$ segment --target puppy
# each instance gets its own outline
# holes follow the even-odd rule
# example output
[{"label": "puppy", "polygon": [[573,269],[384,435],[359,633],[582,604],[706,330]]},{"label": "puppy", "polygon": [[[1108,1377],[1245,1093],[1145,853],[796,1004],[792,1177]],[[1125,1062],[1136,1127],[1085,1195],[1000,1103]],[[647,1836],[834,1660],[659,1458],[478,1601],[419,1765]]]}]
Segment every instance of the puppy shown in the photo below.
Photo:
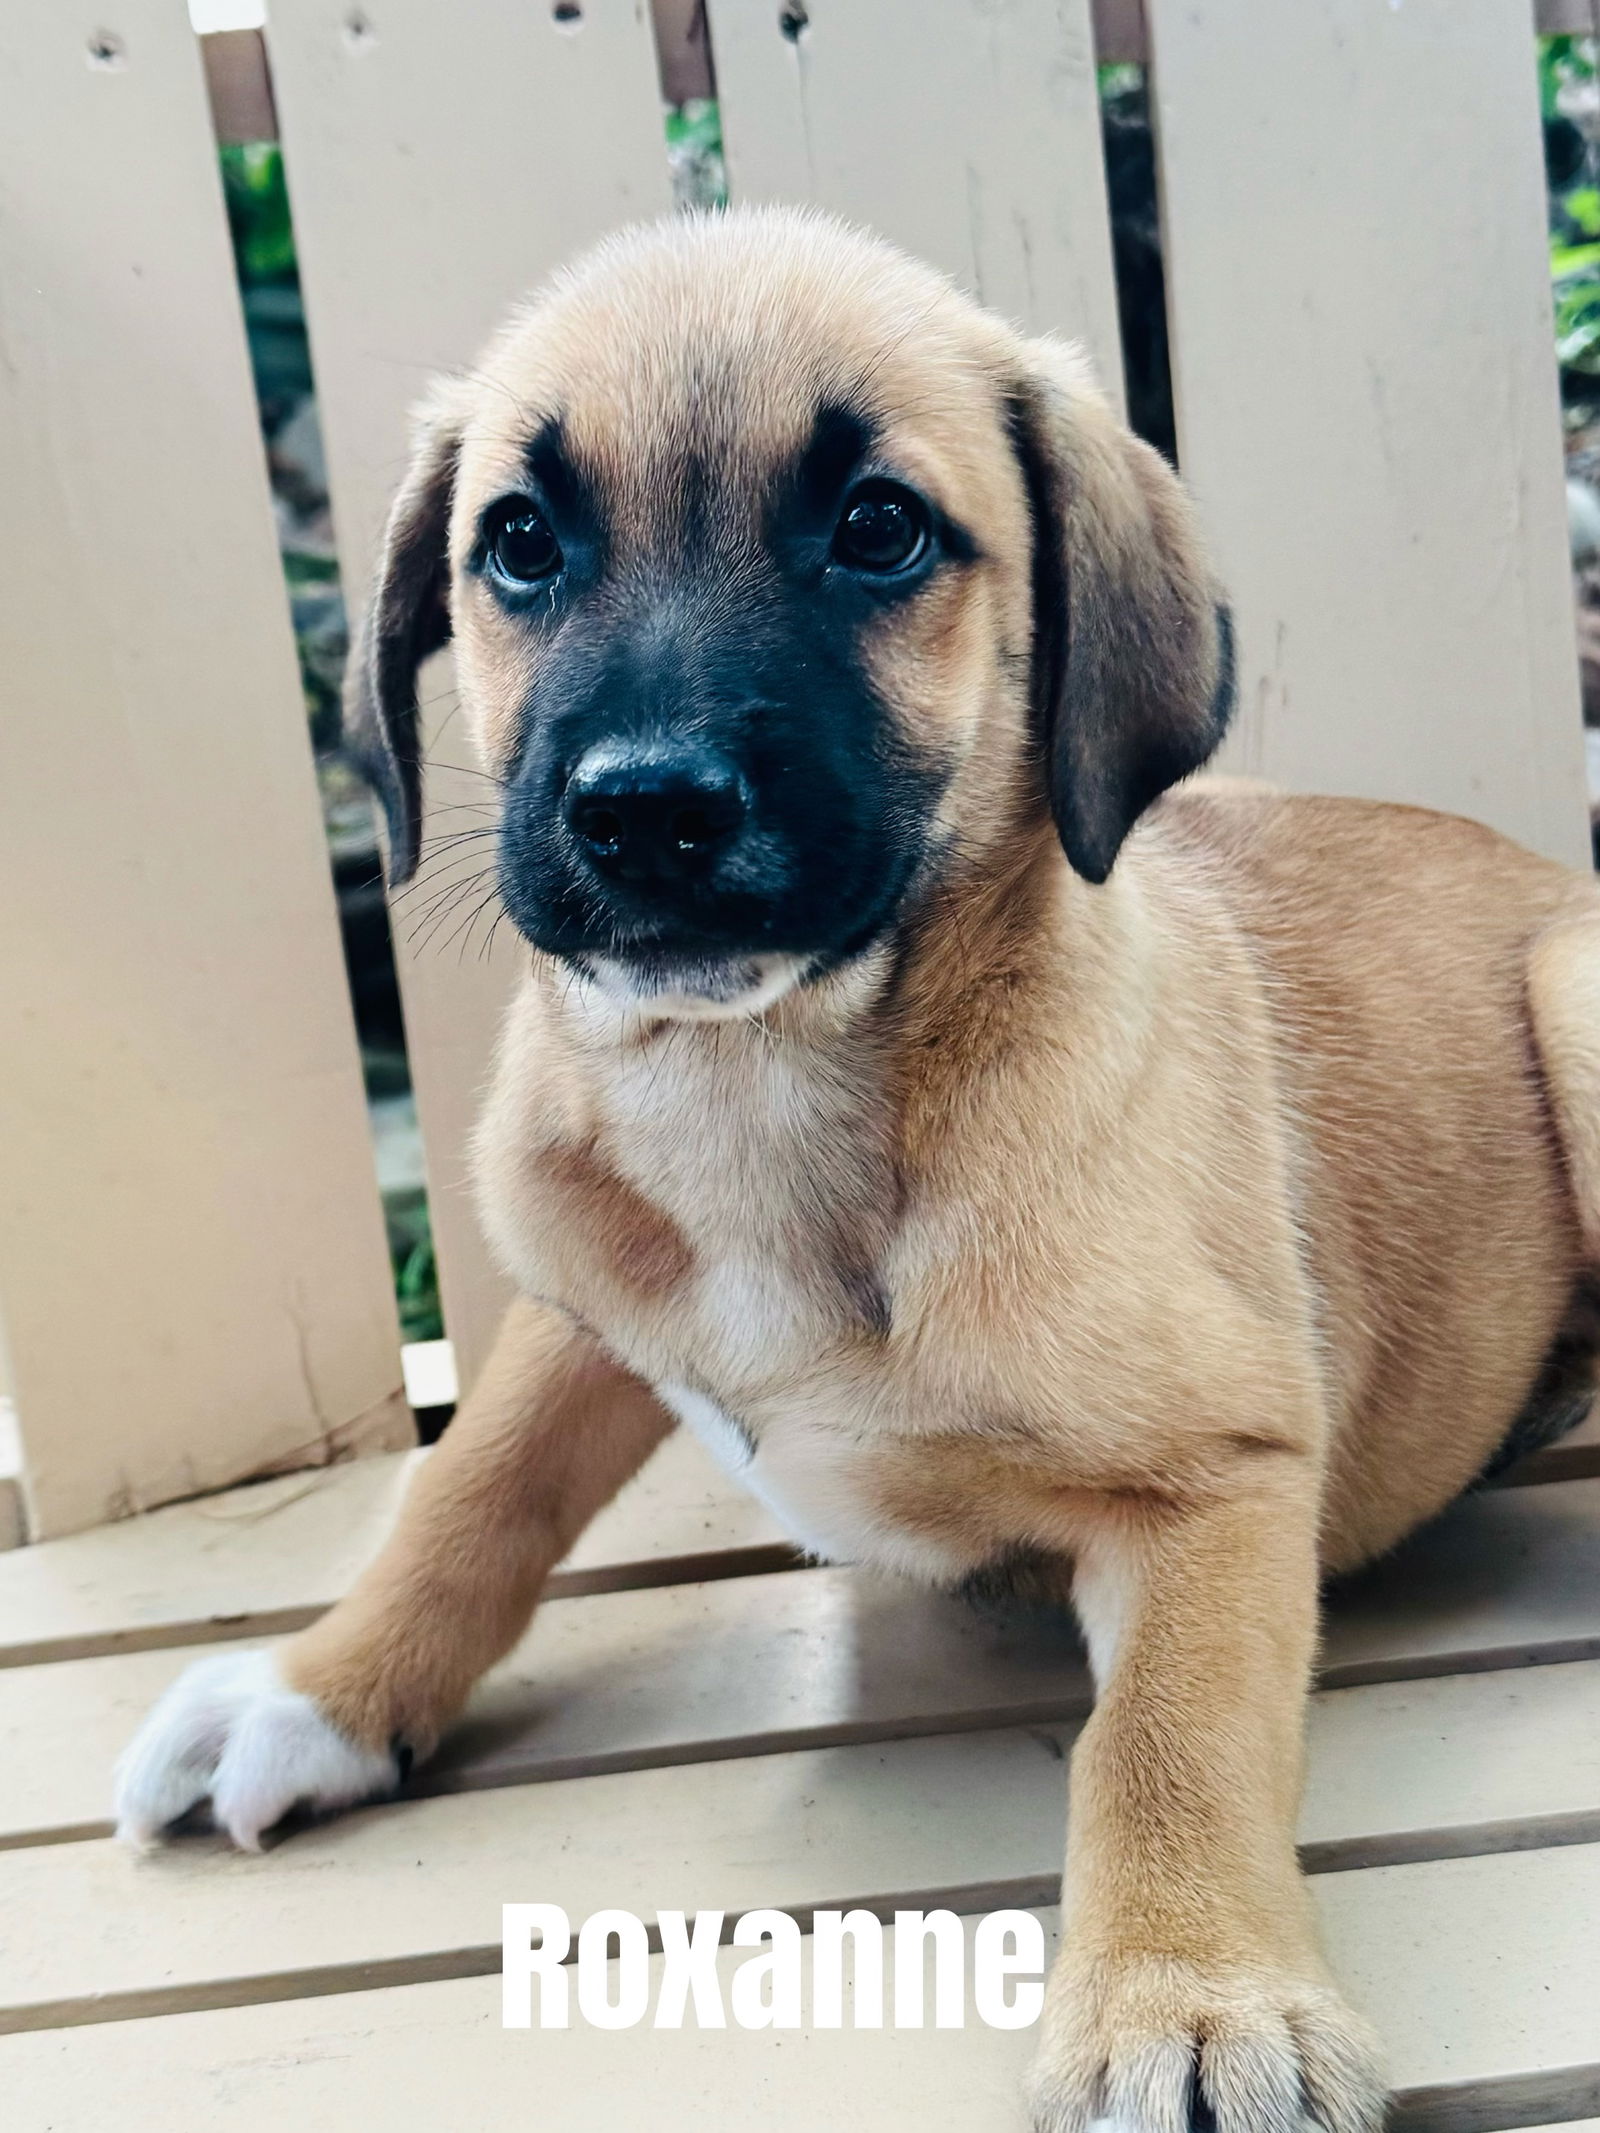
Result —
[{"label": "puppy", "polygon": [[1375,2126],[1383,2092],[1370,2039],[1328,1980],[1294,1846],[1319,1576],[1385,1549],[1518,1443],[1572,1420],[1589,1394],[1600,1208],[1600,906],[1592,886],[1469,823],[1401,808],[1179,784],[1212,754],[1233,698],[1231,622],[1176,478],[1117,421],[1071,348],[1025,338],[892,249],[820,218],[763,210],[622,235],[556,282],[429,403],[385,539],[352,697],[355,728],[386,806],[395,879],[418,858],[417,665],[451,637],[465,716],[502,797],[500,891],[530,949],[477,1142],[484,1221],[522,1292],[481,1381],[413,1486],[391,1542],[344,1602],[272,1657],[202,1661],[152,1714],[121,1767],[122,1826],[143,1841],[202,1797],[244,1846],[298,1800],[329,1808],[392,1786],[524,1630],[550,1568],[679,1419],[701,1434],[811,1551],[954,1585],[1020,1568],[1077,1605],[1099,1695],[1074,1757],[1067,1940],[1051,1982],[1031,2097],[1037,2128],[1276,2133],[1311,2120],[1336,2133]]}]

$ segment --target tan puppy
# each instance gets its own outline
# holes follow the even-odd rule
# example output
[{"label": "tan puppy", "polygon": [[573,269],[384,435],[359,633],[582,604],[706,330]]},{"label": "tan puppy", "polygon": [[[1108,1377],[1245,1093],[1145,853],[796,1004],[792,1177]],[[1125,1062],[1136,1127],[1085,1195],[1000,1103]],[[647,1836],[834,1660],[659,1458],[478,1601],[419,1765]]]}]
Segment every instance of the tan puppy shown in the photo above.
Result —
[{"label": "tan puppy", "polygon": [[421,1474],[388,1547],[346,1600],[271,1661],[204,1661],[152,1716],[122,1767],[123,1825],[143,1839],[204,1796],[242,1844],[300,1799],[328,1807],[393,1784],[523,1630],[550,1567],[680,1417],[704,1434],[814,1551],[955,1584],[1021,1570],[1077,1603],[1101,1692],[1073,1761],[1068,1941],[1052,1982],[1033,2092],[1037,2127],[1171,2133],[1204,2105],[1224,2133],[1374,2126],[1382,2095],[1370,2045],[1320,1960],[1293,1842],[1319,1574],[1381,1550],[1464,1488],[1507,1443],[1573,1420],[1589,1390],[1600,1208],[1600,905],[1591,886],[1467,823],[1408,810],[1202,787],[1150,804],[1210,755],[1230,708],[1231,632],[1176,479],[1119,425],[1070,349],[1020,337],[921,266],[824,220],[766,211],[670,225],[612,241],[515,318],[471,375],[439,388],[389,526],[354,708],[389,808],[395,873],[416,862],[416,663],[453,634],[465,716],[503,793],[502,895],[534,950],[509,1018],[478,1148],[485,1220],[523,1292],[482,1381]]}]

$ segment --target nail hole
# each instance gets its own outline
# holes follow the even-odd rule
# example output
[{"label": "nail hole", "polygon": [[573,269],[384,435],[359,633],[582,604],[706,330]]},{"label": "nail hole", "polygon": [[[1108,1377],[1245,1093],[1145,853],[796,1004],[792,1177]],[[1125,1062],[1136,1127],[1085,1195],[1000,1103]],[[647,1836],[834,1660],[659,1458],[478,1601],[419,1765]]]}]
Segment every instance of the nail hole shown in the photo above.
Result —
[{"label": "nail hole", "polygon": [[557,27],[569,30],[575,29],[581,26],[583,18],[582,8],[578,0],[554,0],[552,7],[552,18]]},{"label": "nail hole", "polygon": [[807,8],[798,0],[793,0],[793,4],[787,6],[780,12],[779,25],[782,36],[792,44],[797,44],[810,26]]},{"label": "nail hole", "polygon": [[126,51],[122,39],[113,32],[101,30],[94,33],[88,41],[87,54],[90,66],[97,70],[116,71],[125,65]]},{"label": "nail hole", "polygon": [[348,48],[352,50],[364,49],[375,41],[376,32],[370,19],[361,8],[353,8],[346,14],[343,24],[343,37]]}]

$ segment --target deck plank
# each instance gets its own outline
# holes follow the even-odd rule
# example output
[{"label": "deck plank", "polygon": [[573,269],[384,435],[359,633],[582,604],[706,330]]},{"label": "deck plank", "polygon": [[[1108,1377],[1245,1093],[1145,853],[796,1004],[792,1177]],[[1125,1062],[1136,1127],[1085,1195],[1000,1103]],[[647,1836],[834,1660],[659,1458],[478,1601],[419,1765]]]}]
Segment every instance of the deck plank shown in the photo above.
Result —
[{"label": "deck plank", "polygon": [[[143,1517],[0,1557],[0,1667],[289,1631],[311,1621],[345,1589],[388,1532],[410,1462],[423,1455],[412,1452],[293,1475],[163,1509]],[[554,1594],[615,1590],[774,1567],[789,1556],[784,1534],[766,1511],[720,1470],[692,1437],[680,1430],[585,1535],[552,1583]],[[1600,1473],[1600,1418],[1592,1418],[1561,1443],[1533,1456],[1505,1477],[1506,1484],[1570,1480]]]},{"label": "deck plank", "polygon": [[[575,1915],[615,1902],[649,1915],[661,1904],[779,1905],[801,1911],[823,1902],[916,1900],[928,1890],[993,1891],[1024,1903],[1051,1900],[1060,1869],[1066,1751],[1074,1729],[1042,1726],[679,1765],[461,1796],[406,1799],[297,1834],[264,1857],[230,1853],[215,1838],[192,1838],[138,1862],[107,1841],[0,1854],[0,2030],[223,2004],[301,1988],[301,1974],[463,1975],[489,1962],[501,1900],[559,1901]],[[1300,1829],[1307,1863],[1318,1871],[1600,1839],[1600,1661],[1325,1692],[1313,1707],[1310,1780]]]},{"label": "deck plank", "polygon": [[[482,1977],[5,2037],[0,2043],[0,2076],[17,2123],[58,2133],[102,2133],[108,2096],[116,2096],[119,2133],[153,2133],[226,2121],[230,2133],[347,2133],[351,2125],[495,2124],[535,2080],[543,2112],[580,2114],[586,2125],[633,2124],[647,2095],[652,2123],[667,2130],[745,2122],[757,2097],[765,2133],[813,2133],[818,2124],[879,2129],[958,2123],[973,2133],[1023,2133],[1016,2087],[1033,2042],[1028,2032],[851,2030],[780,2035],[739,2030],[507,2031],[500,2028],[497,1981]],[[1600,1948],[1590,1922],[1600,1901],[1600,1846],[1327,1875],[1315,1885],[1335,1968],[1384,2033],[1399,2097],[1393,2133],[1478,2133],[1593,2108],[1600,2099]],[[723,1951],[724,1978],[744,1951]]]},{"label": "deck plank", "polygon": [[[111,1651],[187,1645],[245,1634],[262,1635],[299,1628],[322,1612],[350,1583],[389,1530],[411,1463],[427,1454],[415,1452],[282,1477],[0,1557],[0,1668]],[[694,1438],[680,1430],[589,1529],[552,1581],[552,1593],[594,1592],[773,1566],[791,1556],[784,1535],[754,1498],[727,1479]]]},{"label": "deck plank", "polygon": [[[1086,1710],[1091,1690],[1078,1642],[1062,1620],[982,1617],[960,1602],[840,1568],[568,1598],[544,1610],[525,1639],[480,1688],[468,1716],[421,1779],[428,1790],[465,1789],[919,1733],[1058,1721]],[[1341,1686],[1600,1657],[1600,1481],[1497,1493],[1462,1505],[1395,1557],[1333,1598],[1324,1642],[1323,1681]],[[111,1762],[152,1700],[193,1656],[177,1648],[0,1671],[0,1845],[104,1831]]]},{"label": "deck plank", "polygon": [[660,1905],[721,1903],[737,1910],[769,1901],[799,1911],[820,1901],[1026,1880],[1031,1898],[1048,1900],[1061,1863],[1062,1772],[1060,1743],[1013,1732],[634,1773],[461,1798],[419,1800],[361,1812],[256,1856],[229,1852],[209,1838],[136,1860],[107,1842],[0,1855],[0,2030],[232,2003],[333,1985],[341,1975],[461,1975],[497,1965],[502,1901],[560,1901],[576,1915],[612,1902],[652,1915]]},{"label": "deck plank", "polygon": [[1490,1668],[1600,1655],[1600,1482],[1590,1479],[1470,1495],[1369,1571],[1344,1582],[1330,1594],[1322,1661],[1323,1680],[1341,1685],[1480,1666]]},{"label": "deck plank", "polygon": [[[481,1684],[469,1713],[421,1779],[429,1789],[465,1789],[874,1738],[1052,1719],[1086,1710],[1091,1689],[1077,1640],[1064,1620],[993,1622],[951,1599],[843,1569],[820,1569],[569,1600],[544,1609],[519,1647]],[[0,1838],[105,1816],[110,1764],[151,1699],[193,1658],[189,1651],[159,1651],[0,1672]]]}]

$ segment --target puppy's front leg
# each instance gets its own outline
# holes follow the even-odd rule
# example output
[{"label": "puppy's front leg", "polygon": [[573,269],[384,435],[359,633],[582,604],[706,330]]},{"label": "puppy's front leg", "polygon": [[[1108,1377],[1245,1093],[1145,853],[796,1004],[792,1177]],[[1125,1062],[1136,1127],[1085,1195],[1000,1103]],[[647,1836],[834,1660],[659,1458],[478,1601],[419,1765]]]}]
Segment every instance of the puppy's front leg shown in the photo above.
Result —
[{"label": "puppy's front leg", "polygon": [[1066,1940],[1049,1985],[1032,2097],[1038,2133],[1180,2133],[1204,2125],[1223,2133],[1298,2133],[1302,2127],[1364,2133],[1381,2122],[1382,2090],[1371,2037],[1336,1995],[1317,1947],[1309,1893],[1297,1867],[1295,1825],[1301,1783],[1303,1708],[1314,1648],[1317,1579],[1314,1480],[1298,1452],[1251,1449],[1195,1503],[1127,1497],[1105,1503],[1078,1557],[1075,1592],[1099,1682],[1099,1703],[1075,1750],[1064,1910]]},{"label": "puppy's front leg", "polygon": [[219,1825],[241,1846],[258,1848],[261,1834],[298,1802],[328,1810],[392,1788],[416,1759],[428,1754],[480,1675],[521,1636],[549,1573],[589,1522],[671,1430],[673,1420],[640,1382],[619,1369],[587,1334],[545,1307],[514,1303],[478,1384],[412,1483],[391,1538],[345,1599],[277,1651],[217,1654],[190,1667],[152,1710],[118,1766],[118,1833],[139,1845],[208,1796]]}]

